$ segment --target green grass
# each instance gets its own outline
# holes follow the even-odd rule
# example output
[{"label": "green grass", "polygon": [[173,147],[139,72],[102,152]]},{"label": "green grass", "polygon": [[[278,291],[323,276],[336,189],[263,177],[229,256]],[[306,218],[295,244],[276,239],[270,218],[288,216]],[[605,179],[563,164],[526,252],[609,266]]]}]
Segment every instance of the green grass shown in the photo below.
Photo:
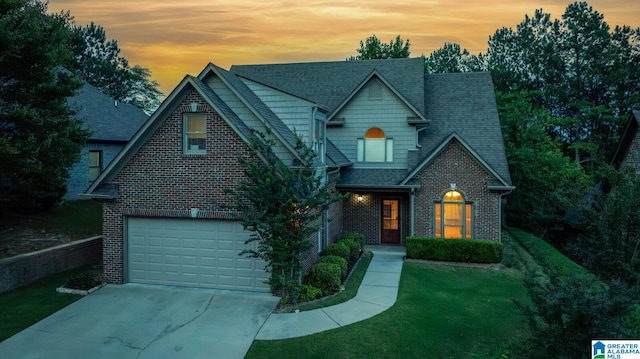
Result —
[{"label": "green grass", "polygon": [[81,270],[81,269],[70,272],[63,272],[37,281],[27,286],[0,295],[0,342],[30,326],[81,298],[81,296],[68,294],[61,294],[56,292],[56,288],[64,284],[71,274]]},{"label": "green grass", "polygon": [[356,294],[368,267],[372,259],[371,254],[364,254],[361,258],[356,267],[354,268],[345,285],[345,289],[337,295],[326,299],[313,302],[300,306],[299,311],[305,311],[327,307],[345,302],[353,298]]},{"label": "green grass", "polygon": [[255,341],[246,358],[266,358],[283,357],[314,358],[498,358],[505,347],[526,337],[528,333],[524,318],[512,299],[526,300],[526,292],[519,271],[508,269],[494,269],[472,268],[423,263],[407,262],[403,268],[398,299],[395,305],[388,310],[370,319],[337,329],[305,337],[275,341]]}]

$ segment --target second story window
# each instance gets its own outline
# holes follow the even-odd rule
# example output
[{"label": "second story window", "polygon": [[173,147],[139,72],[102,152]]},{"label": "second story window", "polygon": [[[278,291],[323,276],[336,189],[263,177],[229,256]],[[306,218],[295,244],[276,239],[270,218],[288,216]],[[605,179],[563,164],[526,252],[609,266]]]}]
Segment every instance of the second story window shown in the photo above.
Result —
[{"label": "second story window", "polygon": [[184,118],[184,154],[206,154],[206,118],[204,114],[187,114]]},{"label": "second story window", "polygon": [[378,128],[370,128],[365,134],[364,138],[359,138],[357,144],[357,162],[393,162],[393,139],[387,138],[382,130]]}]

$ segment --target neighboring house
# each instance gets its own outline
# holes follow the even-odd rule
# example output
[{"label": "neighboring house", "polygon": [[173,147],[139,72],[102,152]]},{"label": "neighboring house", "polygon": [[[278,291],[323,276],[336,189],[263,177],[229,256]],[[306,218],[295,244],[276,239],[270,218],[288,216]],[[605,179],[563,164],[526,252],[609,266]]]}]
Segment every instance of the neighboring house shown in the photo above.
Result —
[{"label": "neighboring house", "polygon": [[140,127],[149,117],[143,110],[131,104],[119,103],[92,86],[85,83],[74,97],[68,99],[69,106],[77,111],[76,117],[83,120],[85,127],[92,132],[85,146],[82,150],[79,161],[74,164],[69,172],[70,176],[67,182],[67,192],[63,198],[67,200],[74,200],[79,199],[79,195],[85,192],[91,183],[97,178],[116,155],[126,144]]},{"label": "neighboring house", "polygon": [[613,163],[616,169],[620,170],[628,168],[631,168],[635,169],[636,173],[640,174],[640,133],[637,131],[640,123],[640,111],[633,111],[625,127],[613,159]]},{"label": "neighboring house", "polygon": [[224,191],[245,179],[237,157],[261,159],[247,146],[255,131],[270,127],[275,144],[274,152],[287,164],[295,165],[299,159],[294,147],[296,133],[319,154],[316,166],[324,176],[340,175],[336,189],[351,196],[343,202],[335,205],[323,216],[321,230],[311,238],[313,249],[309,262],[344,231],[363,232],[369,244],[402,244],[408,235],[436,237],[500,240],[502,197],[513,191],[502,138],[490,73],[470,73],[423,75],[423,58],[405,59],[236,66],[227,71],[210,63],[197,77],[186,76],[122,151],[90,187],[85,195],[104,201],[104,279],[111,284],[128,282],[260,291],[268,291],[264,262],[238,255],[248,235],[223,206],[235,200]]}]

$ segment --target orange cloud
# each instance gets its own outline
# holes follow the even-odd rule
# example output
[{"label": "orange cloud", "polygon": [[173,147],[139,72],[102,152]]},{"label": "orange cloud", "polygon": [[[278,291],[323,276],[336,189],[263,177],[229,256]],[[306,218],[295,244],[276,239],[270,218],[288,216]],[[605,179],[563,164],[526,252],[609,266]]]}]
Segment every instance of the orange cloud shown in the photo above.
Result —
[{"label": "orange cloud", "polygon": [[[50,13],[69,9],[79,25],[94,22],[104,27],[109,38],[117,39],[124,56],[133,64],[138,64],[151,70],[153,78],[160,83],[162,91],[168,92],[187,74],[197,74],[209,61],[226,68],[234,64],[341,60],[355,54],[360,42],[375,33],[382,41],[389,41],[397,35],[410,39],[413,56],[428,55],[446,42],[456,42],[473,53],[486,51],[489,36],[502,27],[514,27],[523,20],[525,14],[532,14],[535,9],[542,8],[555,18],[559,18],[570,1],[524,1],[498,0],[483,2],[456,0],[438,1],[401,0],[385,3],[369,1],[301,1],[207,0],[168,1],[164,0],[103,0],[97,1],[75,0],[49,0]],[[610,25],[623,24],[637,27],[640,11],[634,0],[591,0],[589,4],[602,14]]]}]

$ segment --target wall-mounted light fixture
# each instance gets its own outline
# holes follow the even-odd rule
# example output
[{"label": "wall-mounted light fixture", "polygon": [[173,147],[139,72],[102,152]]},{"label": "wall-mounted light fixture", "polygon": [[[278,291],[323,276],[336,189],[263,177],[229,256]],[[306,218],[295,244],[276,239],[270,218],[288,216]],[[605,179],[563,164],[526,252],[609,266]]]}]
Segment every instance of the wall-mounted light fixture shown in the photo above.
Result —
[{"label": "wall-mounted light fixture", "polygon": [[190,210],[190,214],[192,218],[197,218],[199,211],[199,209],[197,208],[191,208]]},{"label": "wall-mounted light fixture", "polygon": [[357,200],[358,202],[362,202],[363,198],[364,197],[360,194],[357,194]]}]

